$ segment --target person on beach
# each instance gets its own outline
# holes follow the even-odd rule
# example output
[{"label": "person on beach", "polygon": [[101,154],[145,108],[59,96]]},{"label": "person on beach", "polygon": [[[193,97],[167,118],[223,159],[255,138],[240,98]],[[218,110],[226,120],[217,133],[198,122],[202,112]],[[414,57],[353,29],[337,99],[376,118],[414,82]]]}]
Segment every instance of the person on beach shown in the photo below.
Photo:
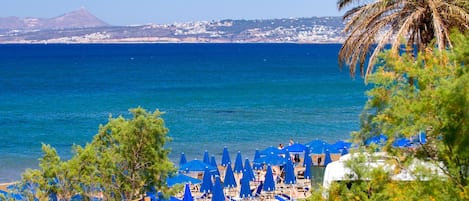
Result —
[{"label": "person on beach", "polygon": [[279,150],[282,150],[283,148],[283,144],[280,143],[278,147]]},{"label": "person on beach", "polygon": [[290,138],[289,145],[290,146],[294,144],[294,142],[292,138]]}]

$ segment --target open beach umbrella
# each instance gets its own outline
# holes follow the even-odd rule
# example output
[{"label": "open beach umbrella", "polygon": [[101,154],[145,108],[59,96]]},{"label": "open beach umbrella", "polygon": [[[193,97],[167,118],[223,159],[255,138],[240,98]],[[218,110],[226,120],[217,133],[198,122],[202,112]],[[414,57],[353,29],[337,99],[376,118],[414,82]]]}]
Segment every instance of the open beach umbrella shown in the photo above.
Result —
[{"label": "open beach umbrella", "polygon": [[352,143],[350,142],[346,142],[342,140],[339,140],[337,141],[333,144],[331,145],[337,149],[349,149],[351,147]]},{"label": "open beach umbrella", "polygon": [[304,151],[306,147],[305,145],[299,143],[295,143],[291,145],[286,147],[285,150],[289,152],[290,153],[300,153],[304,152]]},{"label": "open beach umbrella", "polygon": [[202,183],[200,188],[200,192],[204,193],[208,193],[212,192],[213,183],[212,182],[211,174],[208,168],[206,168],[204,172],[203,177]]},{"label": "open beach umbrella", "polygon": [[388,138],[383,134],[379,134],[381,135],[371,137],[369,138],[365,141],[365,145],[368,146],[372,144],[376,144],[380,146],[384,146],[385,145]]},{"label": "open beach umbrella", "polygon": [[215,183],[213,187],[212,200],[213,201],[225,201],[225,196],[223,191],[223,187],[221,183],[220,177],[218,176],[216,176],[215,179]]},{"label": "open beach umbrella", "polygon": [[224,181],[224,186],[229,188],[233,188],[237,187],[237,185],[232,168],[231,169],[231,164],[228,164],[226,168],[225,176]]},{"label": "open beach umbrella", "polygon": [[291,160],[287,160],[289,161],[285,164],[284,170],[285,172],[285,176],[284,183],[287,184],[295,184],[296,182],[296,178],[294,170],[293,162]]},{"label": "open beach umbrella", "polygon": [[214,174],[220,176],[220,171],[219,173],[217,162],[216,164],[215,156],[213,155],[211,156],[210,165],[214,167],[215,167],[215,171]]},{"label": "open beach umbrella", "polygon": [[235,173],[242,173],[243,169],[242,158],[240,151],[238,151],[235,162],[234,167],[234,169],[233,169]]},{"label": "open beach umbrella", "polygon": [[332,162],[332,161],[329,150],[326,150],[325,155],[324,163],[324,167],[327,167],[328,164]]},{"label": "open beach umbrella", "polygon": [[249,181],[255,181],[255,176],[252,168],[251,167],[250,163],[248,158],[245,159],[243,174],[243,178],[246,177],[247,177]]},{"label": "open beach umbrella", "polygon": [[267,168],[265,176],[263,190],[269,192],[274,191],[275,189],[275,181],[273,175],[271,166],[269,165]]},{"label": "open beach umbrella", "polygon": [[347,148],[343,149],[342,148],[341,156],[345,155],[349,153]]},{"label": "open beach umbrella", "polygon": [[179,164],[180,167],[186,163],[187,163],[186,157],[184,152],[182,152],[181,155],[180,159]]},{"label": "open beach umbrella", "polygon": [[275,147],[271,146],[267,148],[263,150],[262,150],[259,152],[261,157],[263,156],[270,155],[284,155],[288,154],[288,152],[282,149],[279,149]]},{"label": "open beach umbrella", "polygon": [[171,187],[175,185],[176,184],[184,183],[197,184],[201,183],[202,181],[196,178],[191,177],[183,174],[178,174],[167,178],[167,183],[168,187]]},{"label": "open beach umbrella", "polygon": [[401,147],[399,148],[411,146],[411,141],[409,139],[403,138],[396,138],[392,145],[394,147]]},{"label": "open beach umbrella", "polygon": [[278,166],[284,165],[287,161],[287,159],[278,155],[266,155],[268,156],[261,157],[254,161],[253,160],[254,164],[265,164],[269,165]]},{"label": "open beach umbrella", "polygon": [[194,201],[194,200],[191,193],[190,187],[189,185],[191,184],[186,183],[185,188],[184,195],[182,201]]},{"label": "open beach umbrella", "polygon": [[241,179],[240,198],[247,198],[252,197],[252,193],[250,187],[250,182],[248,177],[246,177],[244,176],[249,174],[247,172],[246,169],[243,173],[243,177]]},{"label": "open beach umbrella", "polygon": [[[253,163],[253,169],[255,170],[259,170],[263,169],[263,164],[261,163]],[[259,159],[260,157],[260,152],[257,148],[255,151],[255,153],[254,157],[253,162]]]},{"label": "open beach umbrella", "polygon": [[186,163],[179,168],[180,171],[184,171],[188,172],[193,171],[197,171],[202,172],[200,171],[205,171],[205,169],[207,166],[210,171],[214,171],[215,169],[215,167],[214,167],[209,164],[207,164],[199,160],[195,159],[195,160],[190,161]]},{"label": "open beach umbrella", "polygon": [[209,155],[208,150],[205,150],[203,158],[203,162],[207,164],[208,164],[212,163],[210,162],[210,158]]},{"label": "open beach umbrella", "polygon": [[324,145],[324,144],[328,144],[327,142],[319,139],[314,139],[316,140],[313,140],[305,144],[306,145],[310,147],[312,150],[315,147],[320,147]]},{"label": "open beach umbrella", "polygon": [[227,166],[230,162],[231,164],[231,161],[227,147],[224,147],[223,151],[221,165],[223,166]]}]

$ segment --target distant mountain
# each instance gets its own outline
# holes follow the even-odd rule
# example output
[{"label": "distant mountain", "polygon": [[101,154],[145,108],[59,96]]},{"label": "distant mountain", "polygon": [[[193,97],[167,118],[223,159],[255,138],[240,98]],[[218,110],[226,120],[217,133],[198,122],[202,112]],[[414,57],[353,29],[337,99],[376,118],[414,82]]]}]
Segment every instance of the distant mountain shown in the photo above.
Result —
[{"label": "distant mountain", "polygon": [[80,28],[101,27],[110,26],[89,12],[84,8],[77,9],[78,10],[64,14],[60,16],[52,18],[34,18],[30,17],[26,18],[12,17],[8,17],[0,18],[0,29],[5,30],[38,30],[57,29]]}]

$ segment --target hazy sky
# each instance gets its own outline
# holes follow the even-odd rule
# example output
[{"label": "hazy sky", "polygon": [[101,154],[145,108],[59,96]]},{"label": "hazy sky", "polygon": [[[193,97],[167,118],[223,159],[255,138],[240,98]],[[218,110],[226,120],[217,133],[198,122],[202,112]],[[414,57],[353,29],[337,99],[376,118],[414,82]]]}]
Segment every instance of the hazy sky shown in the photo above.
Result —
[{"label": "hazy sky", "polygon": [[57,16],[84,7],[99,18],[110,24],[117,25],[127,25],[153,23],[157,24],[179,22],[206,20],[233,19],[263,19],[297,17],[328,16],[338,16],[344,13],[339,13],[336,7],[336,0],[1,0],[0,17],[14,16],[23,17],[37,17],[48,18]]}]

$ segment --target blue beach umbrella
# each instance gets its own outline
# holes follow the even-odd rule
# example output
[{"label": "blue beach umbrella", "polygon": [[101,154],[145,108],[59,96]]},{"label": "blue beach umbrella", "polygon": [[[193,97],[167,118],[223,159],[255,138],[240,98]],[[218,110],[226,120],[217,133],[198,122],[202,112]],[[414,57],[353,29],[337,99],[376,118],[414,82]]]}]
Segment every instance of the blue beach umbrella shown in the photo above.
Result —
[{"label": "blue beach umbrella", "polygon": [[186,163],[187,163],[186,157],[184,152],[182,152],[181,155],[180,159],[179,164],[180,167]]},{"label": "blue beach umbrella", "polygon": [[211,174],[208,168],[206,168],[203,175],[203,178],[200,190],[200,192],[204,193],[208,193],[212,192],[213,183],[212,182]]},{"label": "blue beach umbrella", "polygon": [[246,177],[247,177],[249,181],[253,181],[255,180],[255,176],[252,168],[251,167],[250,163],[248,158],[245,159],[243,174],[243,178]]},{"label": "blue beach umbrella", "polygon": [[326,150],[325,155],[324,163],[324,167],[327,167],[328,164],[332,162],[332,161],[329,150]]},{"label": "blue beach umbrella", "polygon": [[227,166],[230,162],[231,164],[231,161],[227,147],[224,147],[223,151],[221,165],[223,166]]},{"label": "blue beach umbrella", "polygon": [[216,168],[214,174],[220,176],[220,171],[219,173],[217,162],[216,164],[215,156],[213,155],[211,156],[210,165]]},{"label": "blue beach umbrella", "polygon": [[243,169],[242,158],[240,151],[238,151],[235,162],[234,167],[234,172],[237,173],[242,173]]},{"label": "blue beach umbrella", "polygon": [[411,141],[405,138],[399,138],[395,139],[395,140],[392,145],[394,147],[406,147],[411,146]]},{"label": "blue beach umbrella", "polygon": [[280,166],[285,164],[287,161],[287,159],[278,155],[266,155],[268,156],[261,157],[254,161],[253,160],[254,164],[264,164],[277,166],[278,165]]},{"label": "blue beach umbrella", "polygon": [[343,149],[342,148],[341,156],[345,155],[349,153],[347,148]]},{"label": "blue beach umbrella", "polygon": [[291,145],[286,147],[285,150],[291,153],[299,153],[304,152],[304,151],[306,147],[305,145],[299,143],[295,143]]},{"label": "blue beach umbrella", "polygon": [[376,144],[380,146],[384,146],[385,145],[388,138],[386,138],[388,137],[382,134],[379,134],[381,135],[371,137],[369,138],[365,141],[365,145],[368,146],[372,144]]},{"label": "blue beach umbrella", "polygon": [[197,171],[202,172],[200,171],[205,171],[205,169],[207,166],[209,170],[214,171],[215,169],[215,167],[214,167],[209,164],[207,164],[199,160],[195,159],[195,160],[190,161],[186,163],[179,168],[180,171],[187,171],[185,172],[193,171]]},{"label": "blue beach umbrella", "polygon": [[312,149],[316,147],[321,147],[325,144],[329,144],[327,142],[319,139],[314,139],[316,140],[313,140],[305,144],[305,145],[310,147]]},{"label": "blue beach umbrella", "polygon": [[216,176],[215,179],[215,183],[213,187],[213,190],[212,201],[225,201],[225,196],[223,191],[223,187],[221,183],[221,181],[219,176]]},{"label": "blue beach umbrella", "polygon": [[282,149],[279,149],[272,146],[271,146],[267,148],[263,150],[262,150],[259,152],[261,157],[263,156],[270,155],[282,155],[280,154],[284,155],[289,153],[288,152]]},{"label": "blue beach umbrella", "polygon": [[265,176],[263,190],[269,192],[274,191],[275,189],[275,182],[274,180],[271,166],[269,165],[267,168]]},{"label": "blue beach umbrella", "polygon": [[285,172],[285,176],[284,183],[287,184],[295,184],[296,182],[296,178],[294,170],[293,162],[291,160],[287,160],[289,161],[285,164],[284,170]]},{"label": "blue beach umbrella", "polygon": [[171,187],[177,184],[184,183],[198,184],[201,183],[201,180],[195,178],[182,174],[178,174],[167,178],[167,183],[168,187]]},{"label": "blue beach umbrella", "polygon": [[232,168],[231,169],[231,164],[228,164],[226,168],[225,176],[224,181],[224,186],[229,188],[233,188],[237,187],[237,185]]},{"label": "blue beach umbrella", "polygon": [[[263,164],[261,163],[253,163],[253,169],[255,170],[259,170],[263,169]],[[255,153],[254,157],[253,162],[259,159],[260,157],[260,152],[257,148],[255,151]]]},{"label": "blue beach umbrella", "polygon": [[203,162],[207,164],[210,164],[211,163],[210,160],[209,154],[207,150],[205,150],[203,158]]},{"label": "blue beach umbrella", "polygon": [[306,146],[305,151],[304,149],[304,154],[303,167],[307,166],[305,165],[307,164],[311,164],[312,160],[310,156],[310,151],[309,146]]},{"label": "blue beach umbrella", "polygon": [[250,187],[250,182],[248,177],[246,177],[244,176],[249,174],[247,172],[246,169],[243,173],[243,177],[241,179],[240,198],[247,198],[252,197],[252,193]]},{"label": "blue beach umbrella", "polygon": [[309,162],[306,162],[305,165],[304,175],[304,179],[311,179],[311,170],[312,162],[311,157],[307,157],[309,158]]},{"label": "blue beach umbrella", "polygon": [[194,201],[194,200],[191,193],[190,187],[188,183],[186,183],[185,188],[184,195],[182,201]]}]

